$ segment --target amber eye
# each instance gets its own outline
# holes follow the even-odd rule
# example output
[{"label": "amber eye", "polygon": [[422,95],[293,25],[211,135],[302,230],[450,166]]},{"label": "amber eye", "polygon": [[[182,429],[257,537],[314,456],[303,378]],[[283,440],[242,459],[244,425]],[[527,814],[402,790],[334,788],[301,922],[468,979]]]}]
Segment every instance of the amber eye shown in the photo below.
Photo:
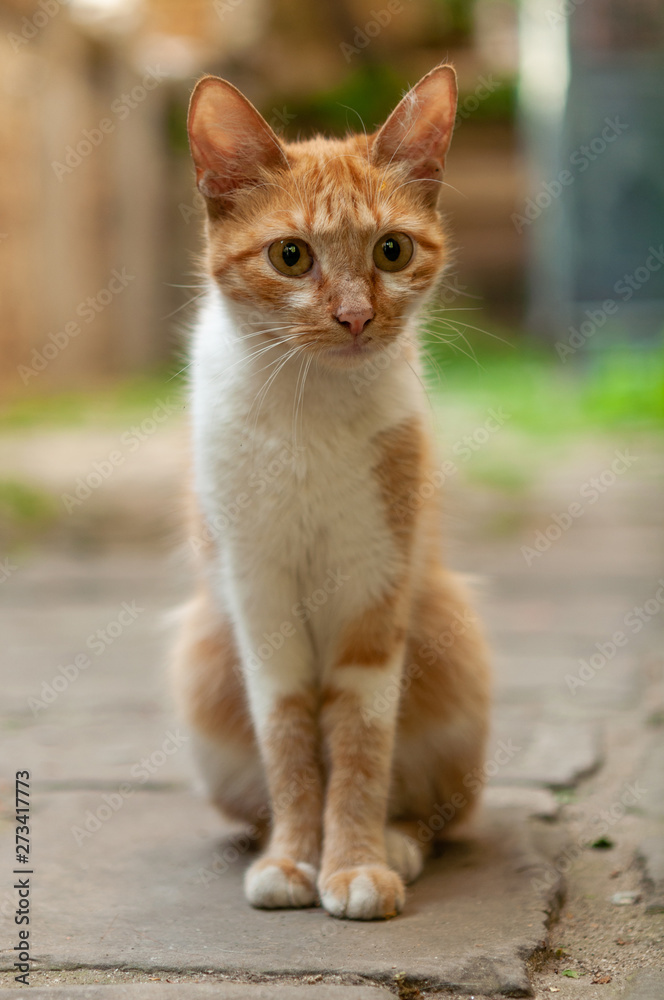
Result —
[{"label": "amber eye", "polygon": [[382,237],[375,246],[373,252],[374,262],[379,269],[386,271],[398,271],[404,268],[412,258],[414,248],[411,238],[403,233],[394,232]]},{"label": "amber eye", "polygon": [[277,241],[271,244],[268,250],[268,256],[273,266],[281,273],[288,276],[300,276],[307,272],[313,265],[313,257],[309,248],[306,243],[299,239],[292,238]]}]

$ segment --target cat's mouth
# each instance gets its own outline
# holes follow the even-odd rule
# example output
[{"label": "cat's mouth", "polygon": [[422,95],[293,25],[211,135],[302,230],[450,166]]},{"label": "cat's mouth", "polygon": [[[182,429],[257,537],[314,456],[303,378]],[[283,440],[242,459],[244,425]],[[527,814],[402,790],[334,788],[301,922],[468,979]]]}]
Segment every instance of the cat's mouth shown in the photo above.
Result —
[{"label": "cat's mouth", "polygon": [[368,336],[365,340],[355,339],[343,345],[328,348],[327,353],[335,357],[342,358],[357,358],[362,357],[369,353],[373,348],[372,338]]}]

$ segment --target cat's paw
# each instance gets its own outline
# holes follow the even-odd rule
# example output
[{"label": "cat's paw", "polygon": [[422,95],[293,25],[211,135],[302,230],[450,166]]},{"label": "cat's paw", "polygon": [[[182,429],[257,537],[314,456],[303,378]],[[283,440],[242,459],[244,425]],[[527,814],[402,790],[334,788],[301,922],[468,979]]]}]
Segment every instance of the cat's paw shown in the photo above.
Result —
[{"label": "cat's paw", "polygon": [[265,857],[257,860],[246,872],[244,884],[246,898],[252,906],[260,908],[283,908],[306,907],[317,904],[316,871],[313,866],[305,862],[298,862],[282,857]]},{"label": "cat's paw", "polygon": [[397,915],[403,907],[405,894],[403,882],[398,874],[384,865],[365,865],[341,870],[319,880],[319,888],[322,905],[331,915],[342,918],[366,920],[386,918]]},{"label": "cat's paw", "polygon": [[423,851],[415,839],[395,828],[388,827],[386,831],[386,844],[388,865],[398,873],[406,884],[413,882],[422,872],[424,861]]}]

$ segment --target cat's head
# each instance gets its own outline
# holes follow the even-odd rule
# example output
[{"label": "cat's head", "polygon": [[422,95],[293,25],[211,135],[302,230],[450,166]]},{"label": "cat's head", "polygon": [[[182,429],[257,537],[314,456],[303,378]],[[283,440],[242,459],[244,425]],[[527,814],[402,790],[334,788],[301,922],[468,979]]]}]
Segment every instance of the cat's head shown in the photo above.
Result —
[{"label": "cat's head", "polygon": [[283,143],[247,99],[229,83],[211,75],[199,81],[191,98],[188,127],[198,186],[208,207],[207,269],[226,297],[258,318],[254,328],[293,347],[303,347],[334,367],[354,366],[379,349],[386,348],[403,333],[407,320],[434,286],[448,258],[437,203],[456,111],[457,86],[454,70],[445,64],[436,68],[410,90],[377,133],[338,140],[319,137],[296,143]]}]

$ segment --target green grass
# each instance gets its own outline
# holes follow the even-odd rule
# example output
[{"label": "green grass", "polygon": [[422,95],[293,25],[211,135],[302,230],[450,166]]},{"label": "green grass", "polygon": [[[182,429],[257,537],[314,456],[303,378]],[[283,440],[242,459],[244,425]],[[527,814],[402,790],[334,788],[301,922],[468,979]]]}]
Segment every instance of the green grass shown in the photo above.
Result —
[{"label": "green grass", "polygon": [[158,399],[163,401],[183,399],[182,379],[177,373],[180,365],[168,369],[136,376],[106,386],[41,396],[24,396],[7,403],[0,411],[0,433],[36,427],[101,426],[112,426],[146,416],[157,404]]},{"label": "green grass", "polygon": [[[441,344],[431,335],[426,346],[432,356],[430,386],[436,408],[442,412],[457,410],[481,422],[488,409],[502,407],[509,415],[508,428],[533,438],[559,438],[596,431],[656,431],[664,426],[664,345],[638,348],[627,343],[562,363],[553,350],[507,333],[508,343],[501,343],[467,327],[453,344]],[[25,396],[7,404],[0,411],[0,433],[37,427],[92,426],[112,427],[148,415],[159,400],[184,400],[179,363],[167,369],[123,380],[109,386],[45,396]],[[508,473],[497,463],[493,469],[486,465],[483,475],[504,479]]]},{"label": "green grass", "polygon": [[457,338],[453,344],[442,344],[431,334],[426,345],[432,356],[431,366],[439,405],[457,405],[478,411],[501,406],[510,414],[510,428],[518,428],[532,436],[556,437],[593,431],[661,429],[664,424],[664,345],[637,346],[630,343],[621,343],[562,363],[552,348],[537,345],[526,339],[501,344],[462,326],[465,339]]},{"label": "green grass", "polygon": [[8,519],[15,523],[30,524],[46,522],[53,516],[56,504],[54,498],[47,492],[31,485],[12,479],[0,479],[0,519]]}]

